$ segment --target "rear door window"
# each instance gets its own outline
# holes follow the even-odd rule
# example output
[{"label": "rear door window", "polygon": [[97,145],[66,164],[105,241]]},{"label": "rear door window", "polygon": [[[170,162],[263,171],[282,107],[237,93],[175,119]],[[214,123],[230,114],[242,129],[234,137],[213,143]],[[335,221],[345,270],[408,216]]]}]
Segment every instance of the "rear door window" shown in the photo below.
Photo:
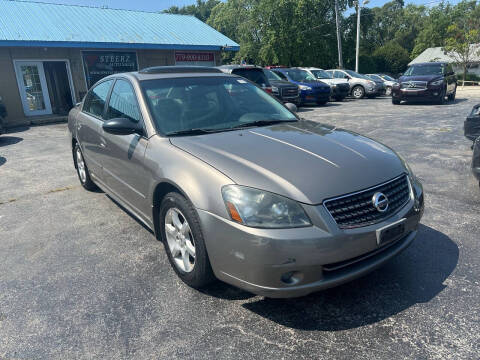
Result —
[{"label": "rear door window", "polygon": [[102,119],[103,114],[107,97],[111,86],[114,80],[107,80],[97,85],[88,92],[85,99],[83,107],[83,111],[96,117]]},{"label": "rear door window", "polygon": [[233,74],[241,76],[261,86],[269,86],[269,82],[262,69],[234,69],[232,72]]}]

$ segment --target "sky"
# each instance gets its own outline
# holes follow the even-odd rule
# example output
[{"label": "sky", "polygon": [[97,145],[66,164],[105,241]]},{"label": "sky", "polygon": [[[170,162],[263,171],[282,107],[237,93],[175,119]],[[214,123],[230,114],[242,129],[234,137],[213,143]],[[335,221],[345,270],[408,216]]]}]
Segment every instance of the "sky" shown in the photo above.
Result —
[{"label": "sky", "polygon": [[[192,4],[196,2],[196,0],[120,0],[28,0],[31,1],[67,4],[82,5],[99,7],[106,6],[110,8],[114,8],[135,10],[152,11],[152,12],[164,10],[174,5],[179,7]],[[406,0],[405,3],[408,4],[410,3],[419,5],[422,4],[433,6],[437,4],[442,0]],[[381,6],[389,0],[370,0],[370,3],[366,5],[369,7]],[[460,0],[450,0],[449,3],[456,3]]]}]

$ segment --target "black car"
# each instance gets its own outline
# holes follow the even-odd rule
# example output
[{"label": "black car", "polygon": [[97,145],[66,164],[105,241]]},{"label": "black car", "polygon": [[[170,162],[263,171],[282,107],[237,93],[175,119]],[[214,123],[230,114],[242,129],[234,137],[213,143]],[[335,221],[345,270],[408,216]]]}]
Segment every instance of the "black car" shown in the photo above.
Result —
[{"label": "black car", "polygon": [[478,137],[475,142],[473,148],[472,167],[472,171],[474,175],[479,182],[479,186],[480,184],[480,137]]},{"label": "black car", "polygon": [[411,65],[392,88],[392,103],[396,105],[403,101],[432,101],[441,104],[445,103],[447,99],[453,101],[456,95],[457,81],[456,77],[450,64],[442,62],[430,62],[428,63],[419,63]]},{"label": "black car", "polygon": [[297,86],[287,81],[282,80],[279,76],[267,69],[252,65],[225,65],[217,67],[223,72],[241,76],[255,83],[267,92],[275,96],[276,98],[285,103],[290,103],[299,104],[299,90]]},{"label": "black car", "polygon": [[467,118],[464,123],[464,134],[466,138],[474,142],[475,142],[478,137],[480,137],[480,104],[476,104],[473,108],[471,112]]},{"label": "black car", "polygon": [[5,124],[4,123],[4,119],[7,115],[7,112],[4,104],[3,103],[1,96],[0,98],[0,135],[4,133],[4,128]]}]

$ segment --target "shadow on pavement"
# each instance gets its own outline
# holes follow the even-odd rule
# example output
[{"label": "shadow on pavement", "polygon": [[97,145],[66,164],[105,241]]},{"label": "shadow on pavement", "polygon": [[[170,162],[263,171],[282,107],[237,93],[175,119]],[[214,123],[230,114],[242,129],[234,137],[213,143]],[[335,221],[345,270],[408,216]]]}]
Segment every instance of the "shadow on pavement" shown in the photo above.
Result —
[{"label": "shadow on pavement", "polygon": [[6,132],[7,134],[11,134],[18,133],[26,131],[30,129],[30,126],[16,126],[18,127],[8,128]]},{"label": "shadow on pavement", "polygon": [[362,278],[338,287],[313,294],[306,297],[293,299],[264,299],[254,302],[244,303],[243,307],[272,321],[287,327],[304,330],[336,331],[360,327],[378,322],[405,310],[418,303],[428,302],[436,296],[446,287],[443,283],[454,270],[458,262],[459,252],[457,245],[446,235],[427,226],[421,225],[416,240],[404,253],[393,259],[383,267]]},{"label": "shadow on pavement", "polygon": [[5,161],[7,161],[5,157],[0,156],[0,166],[1,166],[7,162]]},{"label": "shadow on pavement", "polygon": [[11,145],[18,143],[24,140],[23,139],[23,138],[12,136],[2,136],[4,135],[0,136],[0,147]]}]

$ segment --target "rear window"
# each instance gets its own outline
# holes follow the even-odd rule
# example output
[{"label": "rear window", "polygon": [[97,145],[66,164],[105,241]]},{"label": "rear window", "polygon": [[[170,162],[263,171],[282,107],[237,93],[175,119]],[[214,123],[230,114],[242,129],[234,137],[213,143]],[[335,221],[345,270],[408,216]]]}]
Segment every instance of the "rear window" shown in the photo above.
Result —
[{"label": "rear window", "polygon": [[232,71],[233,74],[241,76],[261,86],[268,86],[269,84],[268,80],[264,73],[262,69],[236,69]]}]

